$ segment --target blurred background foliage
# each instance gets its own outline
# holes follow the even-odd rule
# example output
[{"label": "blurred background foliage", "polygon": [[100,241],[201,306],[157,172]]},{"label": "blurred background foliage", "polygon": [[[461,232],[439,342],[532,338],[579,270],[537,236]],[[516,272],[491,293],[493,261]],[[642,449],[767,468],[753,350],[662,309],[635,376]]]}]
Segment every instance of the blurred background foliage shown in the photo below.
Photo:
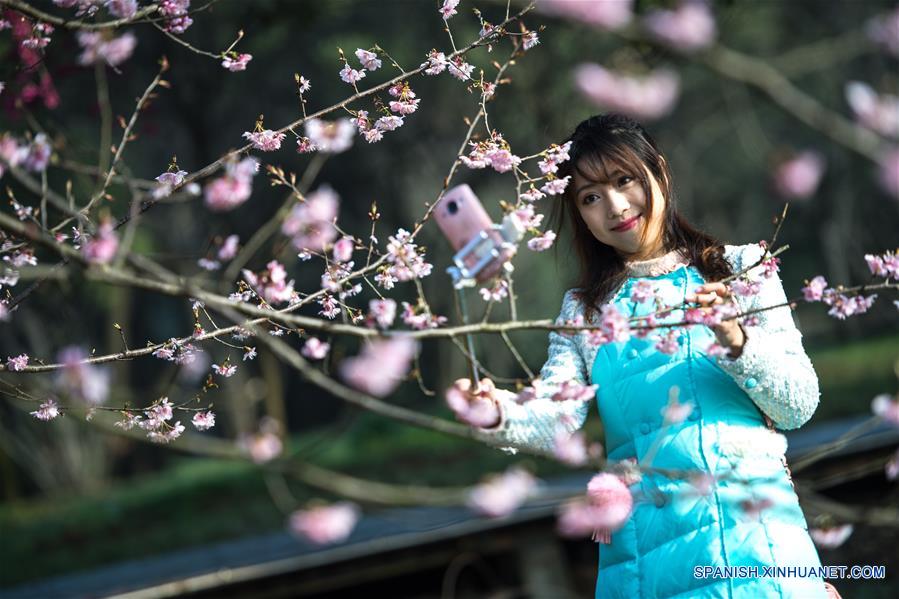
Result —
[{"label": "blurred background foliage", "polygon": [[[774,164],[793,151],[812,147],[824,155],[828,168],[815,196],[793,203],[779,239],[790,246],[780,272],[789,296],[797,296],[804,280],[821,273],[832,283],[860,284],[869,277],[862,255],[896,247],[899,205],[877,186],[875,164],[805,125],[750,86],[723,78],[691,59],[652,44],[625,42],[614,34],[534,13],[524,19],[531,29],[544,24],[540,44],[517,61],[489,107],[489,125],[503,133],[517,155],[533,154],[562,139],[583,119],[600,111],[575,92],[571,69],[585,60],[636,72],[669,65],[681,74],[682,92],[673,112],[646,124],[671,161],[680,208],[693,222],[731,244],[769,239],[783,204],[770,183]],[[32,406],[11,399],[0,404],[1,562],[0,585],[120,559],[283,527],[286,511],[321,493],[290,478],[266,473],[249,464],[202,458],[115,435],[73,416],[42,424],[26,414]],[[431,48],[449,48],[434,0],[254,1],[222,0],[197,17],[183,39],[213,52],[228,47],[240,28],[247,34],[237,49],[254,55],[246,72],[228,73],[213,59],[197,55],[148,26],[132,27],[139,40],[134,56],[116,71],[106,69],[113,114],[127,116],[166,55],[171,89],[162,89],[142,116],[124,161],[135,178],[154,179],[176,155],[179,167],[192,172],[244,143],[241,137],[262,113],[267,127],[276,128],[301,116],[292,79],[296,71],[312,81],[307,108],[310,112],[344,99],[353,90],[338,79],[338,46],[348,53],[378,44],[406,69],[417,67]],[[295,458],[375,480],[440,485],[470,484],[510,463],[509,457],[493,449],[364,414],[301,380],[260,346],[260,354],[212,394],[220,420],[209,434],[228,438],[253,430],[264,412],[283,420]],[[357,137],[351,150],[327,160],[312,188],[327,182],[341,195],[340,226],[364,240],[369,235],[368,211],[374,201],[382,215],[376,234],[382,243],[400,227],[410,229],[438,193],[480,98],[447,74],[410,80],[422,106],[397,130],[371,146]],[[850,79],[866,82],[882,93],[899,91],[896,60],[863,39],[864,22],[894,7],[892,1],[731,1],[714,3],[721,43],[782,69],[800,89],[831,110],[849,116],[843,88]],[[186,334],[194,324],[188,301],[83,281],[76,273],[71,279],[46,282],[0,330],[2,356],[24,352],[51,361],[60,347],[76,343],[102,354],[122,348],[114,322],[121,323],[131,347]],[[841,322],[831,319],[822,305],[801,305],[795,313],[822,384],[822,402],[813,422],[867,412],[874,394],[896,391],[895,361],[899,352],[899,318],[890,298],[883,297],[870,313]],[[199,201],[157,205],[143,217],[134,248],[177,272],[214,286],[215,278],[195,265],[216,238],[236,232],[244,241],[275,212],[285,198],[284,188],[270,187],[260,173],[251,200],[231,213],[209,214]],[[59,108],[4,109],[0,129],[21,135],[38,124],[52,136],[58,157],[88,166],[97,164],[99,120],[95,69],[77,66],[75,36],[58,30],[44,62],[63,100]],[[573,284],[575,262],[563,233],[552,252],[522,251],[514,262],[520,319],[555,317],[563,292]],[[148,405],[172,379],[169,396],[191,395],[199,383],[178,376],[172,364],[151,358],[111,364],[115,384],[108,404]],[[388,401],[448,418],[441,391],[466,371],[464,359],[451,343],[425,343],[420,361],[428,394],[410,380]],[[452,252],[434,223],[427,223],[419,239],[436,268],[422,283],[433,310],[458,323],[446,269]],[[280,235],[247,265],[256,271],[278,255],[301,291],[318,288],[321,272],[318,261],[299,262]],[[513,177],[462,168],[453,183],[469,182],[498,221],[500,200],[515,201]],[[491,23],[501,21],[505,3],[463,1],[451,25],[457,46],[476,38],[479,25],[469,10],[476,5]],[[499,338],[478,338],[478,354],[496,374],[525,376]],[[546,332],[512,332],[511,337],[533,370],[546,359]],[[61,190],[69,177],[81,199],[95,187],[95,177],[56,167],[48,171],[50,185]],[[311,160],[288,144],[279,153],[259,155],[263,162],[300,174]],[[511,48],[506,42],[473,52],[468,60],[491,76]],[[113,186],[105,208],[118,217],[128,212],[127,189]],[[0,33],[1,81],[16,68],[9,36]],[[333,339],[333,362],[358,351],[357,341]],[[393,76],[388,62],[361,82],[362,89]],[[415,302],[414,286],[401,283],[390,297]],[[537,460],[526,460],[544,477],[563,469]],[[601,424],[594,413],[586,425],[591,439],[601,439]],[[30,197],[9,176],[2,181],[26,204]],[[637,1],[637,13],[672,2]],[[212,361],[223,359],[227,348],[209,345]],[[491,319],[508,319],[506,305],[493,307]],[[477,318],[485,302],[473,293],[469,296]],[[37,252],[42,264],[54,264],[53,255]],[[354,305],[368,305],[367,288]],[[370,100],[350,107],[372,110]],[[15,385],[27,381],[4,374]]]}]

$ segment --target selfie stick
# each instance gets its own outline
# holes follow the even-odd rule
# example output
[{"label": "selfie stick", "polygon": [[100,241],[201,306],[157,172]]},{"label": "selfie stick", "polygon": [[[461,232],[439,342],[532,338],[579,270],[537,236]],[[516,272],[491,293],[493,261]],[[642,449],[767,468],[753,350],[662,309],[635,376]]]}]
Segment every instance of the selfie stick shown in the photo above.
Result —
[{"label": "selfie stick", "polygon": [[[476,276],[493,261],[503,256],[502,250],[510,250],[506,255],[510,258],[517,251],[517,245],[526,231],[514,213],[505,215],[502,225],[492,224],[490,228],[482,230],[475,236],[453,256],[454,265],[447,268],[457,293],[463,324],[469,324],[469,319],[466,299],[464,293],[465,287],[475,287],[477,283]],[[472,372],[472,383],[476,385],[480,379],[478,366],[476,361],[473,338],[471,334],[467,332],[466,337]],[[515,266],[508,260],[501,265],[507,273],[511,273]],[[464,262],[471,256],[475,256],[479,259],[470,269]],[[503,241],[499,243],[487,231],[498,231]]]}]

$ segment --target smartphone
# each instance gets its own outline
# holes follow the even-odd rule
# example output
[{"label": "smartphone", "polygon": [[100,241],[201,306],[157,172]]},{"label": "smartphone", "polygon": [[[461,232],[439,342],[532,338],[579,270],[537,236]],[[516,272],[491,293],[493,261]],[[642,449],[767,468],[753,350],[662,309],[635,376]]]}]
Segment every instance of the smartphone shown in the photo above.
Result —
[{"label": "smartphone", "polygon": [[472,272],[482,263],[482,267],[474,275],[475,280],[481,283],[498,274],[504,262],[508,261],[515,253],[514,246],[505,243],[501,233],[493,227],[493,223],[477,196],[467,184],[461,184],[447,190],[435,210],[434,217],[439,227],[457,253],[468,246],[468,250],[462,258],[461,263]]}]

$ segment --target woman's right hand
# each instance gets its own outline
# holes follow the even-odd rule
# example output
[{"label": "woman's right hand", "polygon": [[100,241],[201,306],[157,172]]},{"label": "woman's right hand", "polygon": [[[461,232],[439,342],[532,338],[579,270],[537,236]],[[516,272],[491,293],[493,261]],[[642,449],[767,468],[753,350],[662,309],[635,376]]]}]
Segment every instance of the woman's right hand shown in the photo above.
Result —
[{"label": "woman's right hand", "polygon": [[495,428],[501,421],[501,414],[499,403],[496,398],[496,389],[493,381],[488,378],[481,379],[480,383],[473,389],[471,379],[461,378],[456,380],[446,393],[446,402],[455,414],[457,419],[468,424],[481,428]]}]

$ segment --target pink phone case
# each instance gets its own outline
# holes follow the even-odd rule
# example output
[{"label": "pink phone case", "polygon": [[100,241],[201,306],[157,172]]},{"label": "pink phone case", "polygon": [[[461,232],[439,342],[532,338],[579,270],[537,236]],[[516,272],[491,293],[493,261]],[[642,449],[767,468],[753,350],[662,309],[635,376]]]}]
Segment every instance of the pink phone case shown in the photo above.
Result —
[{"label": "pink phone case", "polygon": [[[501,247],[503,239],[499,232],[492,229],[492,221],[478,198],[467,184],[461,184],[450,189],[445,193],[435,210],[434,217],[439,227],[449,241],[455,251],[460,250],[482,231],[487,231],[488,238],[494,241],[499,251],[499,255],[482,269],[475,277],[478,282],[482,282],[496,275],[504,262],[512,256],[513,252]],[[472,268],[492,245],[488,240],[467,257],[464,262],[467,267]]]}]

